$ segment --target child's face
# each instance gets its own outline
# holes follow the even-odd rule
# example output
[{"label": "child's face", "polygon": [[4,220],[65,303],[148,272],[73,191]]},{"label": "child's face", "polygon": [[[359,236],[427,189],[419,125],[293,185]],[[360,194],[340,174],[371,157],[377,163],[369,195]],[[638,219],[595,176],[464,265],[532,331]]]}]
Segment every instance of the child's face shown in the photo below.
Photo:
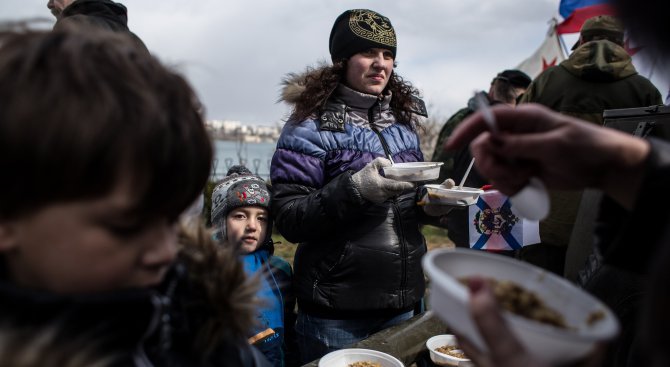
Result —
[{"label": "child's face", "polygon": [[226,230],[228,243],[234,246],[244,254],[251,253],[257,249],[266,236],[268,223],[268,213],[267,209],[249,206],[247,207],[241,207],[233,210],[226,216]]},{"label": "child's face", "polygon": [[133,205],[132,188],[128,182],[121,182],[109,194],[100,198],[51,204],[19,219],[0,223],[0,249],[6,258],[11,278],[19,285],[62,293],[74,293],[108,291],[123,288],[144,287],[159,284],[177,255],[177,238],[175,225],[166,219],[144,222],[132,216]]}]

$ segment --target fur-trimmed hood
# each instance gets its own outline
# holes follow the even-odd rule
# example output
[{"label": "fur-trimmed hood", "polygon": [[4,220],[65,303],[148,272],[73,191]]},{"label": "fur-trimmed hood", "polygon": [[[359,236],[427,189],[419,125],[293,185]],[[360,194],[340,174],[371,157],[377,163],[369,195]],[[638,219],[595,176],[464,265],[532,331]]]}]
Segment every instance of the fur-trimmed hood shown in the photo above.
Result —
[{"label": "fur-trimmed hood", "polygon": [[289,73],[283,79],[280,100],[294,107],[290,119],[299,121],[311,117],[318,117],[324,129],[335,130],[341,130],[343,122],[350,116],[351,108],[358,111],[361,116],[359,123],[366,123],[369,109],[374,106],[379,106],[383,109],[393,111],[390,115],[394,121],[402,121],[415,127],[420,124],[420,116],[427,117],[426,105],[418,96],[418,91],[396,75],[381,97],[358,92],[340,82],[340,76],[334,71],[335,67],[322,63],[314,67],[309,67],[301,73]]},{"label": "fur-trimmed hood", "polygon": [[[9,281],[4,267],[0,261],[0,365],[38,366],[131,365],[131,361],[149,359],[153,365],[199,365],[207,360],[220,362],[230,360],[231,365],[240,365],[240,356],[252,353],[246,341],[246,335],[255,321],[257,279],[247,277],[236,253],[217,244],[211,237],[211,233],[198,224],[186,227],[181,231],[180,240],[181,248],[178,261],[160,286],[150,289],[130,289],[98,294],[62,295],[19,287]],[[14,346],[29,345],[44,352],[37,355]]]},{"label": "fur-trimmed hood", "polygon": [[314,67],[309,67],[302,72],[296,73],[289,73],[282,79],[281,86],[282,86],[279,101],[292,105],[297,104],[303,96],[301,95],[305,92],[308,79],[309,78],[317,80],[320,79],[324,72],[332,67],[324,62]]},{"label": "fur-trimmed hood", "polygon": [[[243,264],[239,261],[237,252],[229,246],[220,246],[213,238],[210,232],[199,226],[193,225],[182,229],[182,246],[181,257],[185,263],[188,273],[190,288],[195,291],[197,296],[202,296],[200,305],[196,306],[210,312],[205,313],[208,317],[204,319],[196,337],[196,343],[199,347],[209,351],[221,342],[230,342],[242,339],[246,339],[246,335],[255,321],[257,301],[255,296],[259,286],[259,281],[257,277],[249,278],[245,274]],[[196,305],[192,302],[191,307]]]}]

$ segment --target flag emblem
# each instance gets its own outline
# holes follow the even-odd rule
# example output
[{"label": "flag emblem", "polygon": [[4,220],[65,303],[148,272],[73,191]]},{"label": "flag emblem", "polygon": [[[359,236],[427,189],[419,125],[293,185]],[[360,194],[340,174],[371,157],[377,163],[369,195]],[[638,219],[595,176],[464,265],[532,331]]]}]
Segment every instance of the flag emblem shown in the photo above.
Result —
[{"label": "flag emblem", "polygon": [[508,197],[493,189],[480,195],[476,204],[469,207],[469,215],[470,221],[469,237],[470,247],[474,249],[489,250],[514,250],[530,244],[539,243],[539,222],[526,220],[516,215],[513,211]]}]

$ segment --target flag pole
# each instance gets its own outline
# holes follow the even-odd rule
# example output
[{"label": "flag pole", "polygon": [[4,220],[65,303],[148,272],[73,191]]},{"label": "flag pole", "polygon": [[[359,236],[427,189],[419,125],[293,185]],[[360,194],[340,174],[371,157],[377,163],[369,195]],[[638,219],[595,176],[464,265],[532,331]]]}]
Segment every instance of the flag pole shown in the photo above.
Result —
[{"label": "flag pole", "polygon": [[563,58],[566,59],[570,53],[567,48],[567,47],[562,36],[558,34],[557,30],[557,26],[558,22],[556,18],[552,18],[551,22],[552,24],[554,34],[559,42],[560,48],[563,54]]}]

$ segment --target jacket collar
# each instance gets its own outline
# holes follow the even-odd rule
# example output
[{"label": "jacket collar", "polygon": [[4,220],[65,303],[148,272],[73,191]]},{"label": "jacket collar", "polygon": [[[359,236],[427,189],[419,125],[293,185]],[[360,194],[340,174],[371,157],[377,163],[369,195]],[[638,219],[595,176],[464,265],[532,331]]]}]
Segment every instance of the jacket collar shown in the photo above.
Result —
[{"label": "jacket collar", "polygon": [[344,125],[346,120],[347,114],[352,111],[367,115],[367,111],[371,108],[379,106],[382,112],[390,109],[391,94],[380,96],[376,96],[359,92],[352,89],[340,83],[322,110],[319,116],[320,130],[339,131],[344,131]]},{"label": "jacket collar", "polygon": [[333,94],[333,99],[337,102],[344,104],[351,108],[365,112],[374,106],[379,102],[383,111],[389,109],[391,98],[391,94],[377,96],[363,93],[354,90],[343,84],[340,84]]}]

